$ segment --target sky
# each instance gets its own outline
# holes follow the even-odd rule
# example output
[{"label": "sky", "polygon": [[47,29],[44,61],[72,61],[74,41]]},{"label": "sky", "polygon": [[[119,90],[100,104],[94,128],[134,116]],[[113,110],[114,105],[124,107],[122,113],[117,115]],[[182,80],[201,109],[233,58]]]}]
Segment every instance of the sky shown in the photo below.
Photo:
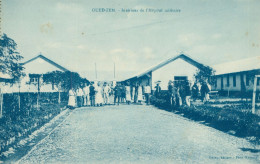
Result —
[{"label": "sky", "polygon": [[[182,53],[187,55],[201,63],[210,66],[221,63],[250,57],[259,56],[260,42],[260,0],[217,0],[215,1],[205,0],[129,0],[125,1],[119,0],[6,0],[2,0],[2,32],[6,34],[17,42],[19,51],[26,61],[41,54],[70,70],[80,73],[80,75],[91,80],[95,79],[95,62],[96,64],[98,80],[110,80],[114,78],[114,64],[115,62],[116,79],[122,79],[130,77],[134,73],[138,72],[169,58]],[[134,9],[139,10],[154,9],[179,9],[181,12],[163,12],[159,13],[147,12],[122,12],[121,9]],[[117,12],[92,12],[97,8],[111,8]]]}]

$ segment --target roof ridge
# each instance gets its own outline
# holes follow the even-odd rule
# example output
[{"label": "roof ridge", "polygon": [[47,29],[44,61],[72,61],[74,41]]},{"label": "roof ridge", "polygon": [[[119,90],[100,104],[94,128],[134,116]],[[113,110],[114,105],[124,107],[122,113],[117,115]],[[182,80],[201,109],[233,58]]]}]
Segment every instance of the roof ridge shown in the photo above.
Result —
[{"label": "roof ridge", "polygon": [[31,59],[21,64],[23,65],[27,64],[37,59],[38,58],[40,58],[55,66],[64,71],[64,72],[69,71],[69,70],[62,66],[58,64],[50,59],[46,57],[40,53],[38,56],[34,57]]},{"label": "roof ridge", "polygon": [[131,77],[125,80],[127,80],[133,78],[137,78],[142,76],[152,71],[154,71],[164,66],[165,65],[170,63],[180,58],[186,62],[193,65],[194,66],[198,68],[206,67],[205,66],[205,65],[198,62],[193,59],[187,55],[183,54],[185,53],[181,53],[179,54],[163,61],[162,61],[159,63],[151,67],[140,73],[140,72],[135,74]]}]

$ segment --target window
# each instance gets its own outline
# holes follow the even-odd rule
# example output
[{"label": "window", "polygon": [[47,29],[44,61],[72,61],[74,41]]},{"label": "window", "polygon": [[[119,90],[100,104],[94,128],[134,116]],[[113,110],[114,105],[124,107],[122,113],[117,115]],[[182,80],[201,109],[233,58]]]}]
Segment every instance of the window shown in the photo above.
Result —
[{"label": "window", "polygon": [[237,74],[233,75],[233,87],[236,87],[236,75]]},{"label": "window", "polygon": [[37,77],[33,77],[31,78],[30,79],[30,83],[37,83],[38,82],[38,78]]},{"label": "window", "polygon": [[227,78],[227,87],[229,87],[230,86],[229,75],[228,73]]},{"label": "window", "polygon": [[183,81],[188,80],[188,77],[186,76],[174,76],[174,80],[181,81],[179,80]]},{"label": "window", "polygon": [[249,80],[249,75],[246,75],[246,86],[249,86],[249,82],[250,78]]},{"label": "window", "polygon": [[34,84],[38,83],[38,81],[41,76],[40,74],[29,74],[30,82],[30,83],[34,83]]}]

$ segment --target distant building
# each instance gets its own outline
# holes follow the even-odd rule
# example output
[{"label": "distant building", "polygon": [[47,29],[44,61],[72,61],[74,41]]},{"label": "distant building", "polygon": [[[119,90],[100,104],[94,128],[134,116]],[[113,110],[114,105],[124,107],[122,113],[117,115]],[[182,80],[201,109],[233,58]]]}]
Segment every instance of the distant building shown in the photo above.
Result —
[{"label": "distant building", "polygon": [[0,82],[7,82],[11,80],[12,78],[10,75],[0,72]]},{"label": "distant building", "polygon": [[154,90],[157,81],[161,81],[160,85],[162,89],[163,90],[167,90],[169,80],[175,81],[182,80],[188,80],[192,82],[195,82],[194,75],[197,71],[197,70],[201,69],[206,66],[192,59],[186,55],[182,54],[181,54],[160,63],[144,71],[142,71],[127,79],[122,81],[123,82],[129,81],[130,83],[134,84],[138,83],[142,85],[146,85],[148,83],[152,88]]},{"label": "distant building", "polygon": [[12,85],[8,84],[4,85],[3,90],[4,93],[23,92],[38,92],[38,88],[41,92],[57,92],[57,88],[51,84],[44,84],[42,79],[43,75],[47,73],[47,72],[58,71],[64,72],[69,71],[69,70],[51,60],[41,54],[27,61],[22,64],[24,68],[25,76],[26,77],[21,78],[21,79],[20,83],[16,83]]},{"label": "distant building", "polygon": [[[212,89],[219,91],[228,92],[231,94],[240,92],[244,90],[244,91],[248,91],[252,92],[253,87],[254,77],[256,75],[260,75],[260,56],[249,58],[225,63],[213,66],[213,67],[216,71],[215,77],[216,79],[216,83],[212,87]],[[257,90],[259,90],[260,88],[260,80],[258,77],[257,82]]]}]

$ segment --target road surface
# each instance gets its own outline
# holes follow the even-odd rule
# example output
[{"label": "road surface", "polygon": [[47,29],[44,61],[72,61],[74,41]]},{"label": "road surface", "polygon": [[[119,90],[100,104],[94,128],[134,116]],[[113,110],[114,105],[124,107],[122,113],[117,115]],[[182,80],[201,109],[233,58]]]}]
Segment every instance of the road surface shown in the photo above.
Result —
[{"label": "road surface", "polygon": [[92,107],[84,107],[76,109],[67,117],[65,121],[54,130],[50,135],[45,138],[18,162],[21,163],[114,163],[259,163],[259,153],[244,152],[240,148],[252,148],[252,145],[245,140],[224,133],[193,121],[184,118],[178,115],[158,109],[152,106],[138,105],[120,105],[118,106]]}]

